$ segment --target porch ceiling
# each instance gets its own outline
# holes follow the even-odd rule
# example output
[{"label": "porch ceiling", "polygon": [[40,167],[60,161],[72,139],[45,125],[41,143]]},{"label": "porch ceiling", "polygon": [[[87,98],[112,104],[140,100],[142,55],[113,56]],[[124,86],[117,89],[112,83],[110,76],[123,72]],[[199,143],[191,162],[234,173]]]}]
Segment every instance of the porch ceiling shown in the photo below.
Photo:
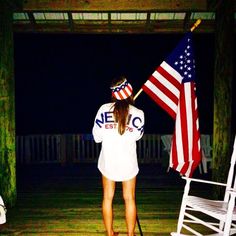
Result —
[{"label": "porch ceiling", "polygon": [[[221,1],[211,0],[130,0],[65,0],[24,0],[22,4],[15,4],[15,8],[13,16],[14,28],[14,32],[38,32],[61,33],[180,33],[190,29],[197,19],[201,19],[202,23],[196,30],[196,32],[206,33],[214,31],[215,11]],[[234,12],[236,9],[236,1],[234,1]],[[236,13],[234,17],[236,20]]]}]

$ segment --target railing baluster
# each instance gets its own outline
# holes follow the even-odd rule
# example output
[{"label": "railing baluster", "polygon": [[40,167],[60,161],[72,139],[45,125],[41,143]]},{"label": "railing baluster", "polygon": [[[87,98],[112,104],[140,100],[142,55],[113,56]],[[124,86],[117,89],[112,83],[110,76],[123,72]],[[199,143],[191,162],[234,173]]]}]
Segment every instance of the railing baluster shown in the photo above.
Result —
[{"label": "railing baluster", "polygon": [[[66,135],[60,134],[62,135],[36,135],[18,136],[16,137],[17,163],[21,164],[28,163],[63,163],[68,161],[77,162],[96,162],[98,158],[100,151],[101,145],[94,142],[92,134],[80,134]],[[137,141],[137,154],[139,163],[156,163],[162,161],[162,154],[161,135],[157,134],[144,134],[141,140]]]}]

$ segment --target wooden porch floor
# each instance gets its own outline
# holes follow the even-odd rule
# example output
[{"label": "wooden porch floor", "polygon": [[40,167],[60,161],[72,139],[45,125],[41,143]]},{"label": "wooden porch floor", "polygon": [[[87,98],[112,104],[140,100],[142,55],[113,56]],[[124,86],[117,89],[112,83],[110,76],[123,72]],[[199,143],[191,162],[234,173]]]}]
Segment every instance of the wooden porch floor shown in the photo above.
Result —
[{"label": "wooden porch floor", "polygon": [[[7,223],[0,226],[0,235],[79,235],[83,236],[96,235],[105,235],[101,212],[102,189],[100,175],[95,164],[79,164],[68,166],[55,165],[41,165],[17,167],[17,181],[18,195],[16,207],[7,210]],[[176,172],[171,171],[168,173],[157,165],[140,165],[140,171],[137,182],[137,200],[138,216],[144,236],[149,236],[153,235],[160,236],[170,235],[170,232],[175,231],[183,192],[184,182]],[[114,228],[121,233],[120,236],[125,235],[126,229],[121,184],[118,182],[114,202]],[[140,236],[138,226],[136,226],[136,234]]]}]

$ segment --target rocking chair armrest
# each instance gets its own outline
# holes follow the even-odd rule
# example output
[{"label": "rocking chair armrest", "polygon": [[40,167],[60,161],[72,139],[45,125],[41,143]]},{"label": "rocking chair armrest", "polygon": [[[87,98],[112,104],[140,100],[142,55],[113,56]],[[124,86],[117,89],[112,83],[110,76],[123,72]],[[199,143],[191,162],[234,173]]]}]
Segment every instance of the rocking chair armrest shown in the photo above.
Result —
[{"label": "rocking chair armrest", "polygon": [[209,184],[223,186],[227,186],[227,184],[225,183],[218,182],[205,180],[201,179],[190,178],[188,177],[183,176],[181,177],[187,181],[188,181],[192,182],[190,181],[196,182]]}]

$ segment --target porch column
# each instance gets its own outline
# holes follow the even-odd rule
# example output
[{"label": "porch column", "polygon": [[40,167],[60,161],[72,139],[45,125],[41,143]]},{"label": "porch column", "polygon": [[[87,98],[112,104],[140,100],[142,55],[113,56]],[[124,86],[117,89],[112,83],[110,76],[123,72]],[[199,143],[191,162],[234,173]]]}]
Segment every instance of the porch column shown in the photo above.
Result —
[{"label": "porch column", "polygon": [[232,117],[232,92],[233,70],[233,56],[234,26],[234,7],[233,0],[226,0],[222,1],[220,0],[216,10],[215,29],[215,52],[214,97],[214,107],[213,130],[213,180],[221,182],[226,182],[231,154],[232,141],[231,143]]},{"label": "porch column", "polygon": [[12,18],[13,11],[7,3],[9,1],[0,1],[0,193],[6,205],[11,206],[15,205],[16,197],[16,162],[15,139],[15,98],[14,91],[15,93],[14,82],[14,74],[13,35],[13,22]]}]

